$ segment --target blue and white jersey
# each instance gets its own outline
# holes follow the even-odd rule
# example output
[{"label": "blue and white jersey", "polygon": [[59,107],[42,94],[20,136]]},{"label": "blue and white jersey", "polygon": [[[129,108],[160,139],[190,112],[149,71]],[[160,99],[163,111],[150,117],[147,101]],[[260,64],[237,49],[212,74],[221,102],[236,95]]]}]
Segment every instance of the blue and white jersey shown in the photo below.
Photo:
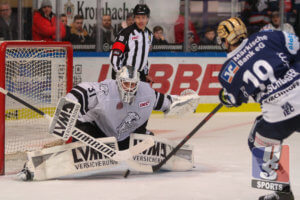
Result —
[{"label": "blue and white jersey", "polygon": [[227,59],[222,68],[219,75],[219,80],[221,84],[229,94],[231,101],[237,105],[248,101],[249,96],[252,96],[255,101],[261,104],[262,112],[264,119],[269,122],[276,122],[291,118],[300,114],[300,59],[299,40],[294,34],[278,31],[261,31],[244,40],[236,49],[227,55]]}]

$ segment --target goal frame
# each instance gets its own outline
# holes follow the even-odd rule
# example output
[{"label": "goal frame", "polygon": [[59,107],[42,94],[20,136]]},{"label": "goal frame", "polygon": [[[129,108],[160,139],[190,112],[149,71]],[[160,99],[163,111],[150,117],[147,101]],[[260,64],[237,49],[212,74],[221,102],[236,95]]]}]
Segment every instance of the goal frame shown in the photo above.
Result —
[{"label": "goal frame", "polygon": [[[5,41],[0,43],[0,87],[5,88],[5,75],[6,69],[5,71],[6,65],[5,67],[6,59],[6,49],[12,47],[12,48],[33,47],[41,48],[45,47],[49,48],[54,47],[62,47],[67,49],[66,55],[67,59],[66,66],[67,77],[66,90],[68,92],[72,89],[73,85],[73,50],[72,45],[70,42],[38,41]],[[0,92],[0,175],[5,175],[5,95]]]}]

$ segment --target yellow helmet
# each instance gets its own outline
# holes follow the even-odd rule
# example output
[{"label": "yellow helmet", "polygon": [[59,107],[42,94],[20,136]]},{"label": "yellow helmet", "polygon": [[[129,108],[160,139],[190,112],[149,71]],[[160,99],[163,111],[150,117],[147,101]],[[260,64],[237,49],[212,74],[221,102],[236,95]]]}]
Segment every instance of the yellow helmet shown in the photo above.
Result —
[{"label": "yellow helmet", "polygon": [[218,43],[221,44],[222,44],[222,40],[224,42],[226,38],[230,45],[233,45],[237,43],[246,38],[247,38],[247,29],[245,25],[242,21],[242,20],[236,17],[234,17],[229,19],[228,19],[221,22],[218,27],[217,31],[218,35]]}]

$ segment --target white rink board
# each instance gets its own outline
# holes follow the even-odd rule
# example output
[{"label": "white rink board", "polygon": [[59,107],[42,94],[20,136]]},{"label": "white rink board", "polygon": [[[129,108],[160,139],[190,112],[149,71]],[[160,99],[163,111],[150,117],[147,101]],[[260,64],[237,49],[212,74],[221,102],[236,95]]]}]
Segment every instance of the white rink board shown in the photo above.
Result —
[{"label": "white rink board", "polygon": [[[229,200],[250,200],[257,199],[261,195],[270,193],[270,191],[262,190],[251,188],[251,154],[248,148],[247,141],[248,135],[254,120],[259,113],[217,113],[189,141],[194,147],[196,168],[188,172],[169,172],[146,175],[133,175],[125,179],[121,176],[116,175],[101,177],[102,176],[78,179],[58,180],[39,182],[23,182],[16,180],[14,176],[4,176],[0,177],[0,199],[7,200],[14,200],[18,199],[27,200],[80,200],[85,199],[118,200],[120,199],[125,200],[137,199],[150,200],[156,199],[171,200],[179,199],[196,200],[218,200],[222,199]],[[179,141],[201,121],[207,114],[194,114],[180,119],[176,118],[164,119],[162,115],[152,115],[149,124],[149,128],[155,132],[159,136],[174,140]],[[290,167],[292,187],[295,195],[295,199],[300,199],[300,162],[299,158],[300,152],[300,133],[295,133],[284,142],[290,146]]]},{"label": "white rink board", "polygon": [[[154,83],[152,87],[158,91],[158,92],[172,94],[180,94],[185,89],[190,88],[196,91],[201,96],[206,97],[201,99],[201,103],[219,103],[218,94],[221,87],[217,78],[219,71],[226,58],[224,57],[149,57],[149,61],[150,67],[149,74],[153,79]],[[74,57],[74,83],[83,82],[94,82],[101,81],[107,78],[111,78],[111,72],[112,68],[108,57]]]}]

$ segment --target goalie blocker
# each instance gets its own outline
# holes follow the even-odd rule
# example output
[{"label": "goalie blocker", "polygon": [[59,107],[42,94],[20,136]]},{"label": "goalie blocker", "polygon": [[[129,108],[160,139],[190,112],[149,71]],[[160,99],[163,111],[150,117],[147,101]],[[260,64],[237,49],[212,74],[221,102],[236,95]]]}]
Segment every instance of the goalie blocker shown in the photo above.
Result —
[{"label": "goalie blocker", "polygon": [[[75,142],[61,146],[57,146],[37,151],[27,153],[28,159],[25,168],[30,173],[27,179],[34,180],[44,180],[62,178],[70,178],[106,174],[122,174],[129,168],[124,163],[115,161],[111,159],[103,154],[80,142]],[[130,148],[139,143],[149,138],[153,138],[155,142],[155,145],[147,149],[141,153],[133,156],[133,160],[143,165],[155,166],[162,161],[172,150],[176,145],[174,142],[161,138],[153,136],[137,134],[131,134],[130,139]],[[163,170],[180,171],[192,170],[194,163],[192,146],[184,145],[162,168]],[[112,136],[107,138],[101,138],[97,139],[117,151],[118,151],[118,147],[116,139]],[[140,173],[140,171],[132,169],[131,173]]]}]

